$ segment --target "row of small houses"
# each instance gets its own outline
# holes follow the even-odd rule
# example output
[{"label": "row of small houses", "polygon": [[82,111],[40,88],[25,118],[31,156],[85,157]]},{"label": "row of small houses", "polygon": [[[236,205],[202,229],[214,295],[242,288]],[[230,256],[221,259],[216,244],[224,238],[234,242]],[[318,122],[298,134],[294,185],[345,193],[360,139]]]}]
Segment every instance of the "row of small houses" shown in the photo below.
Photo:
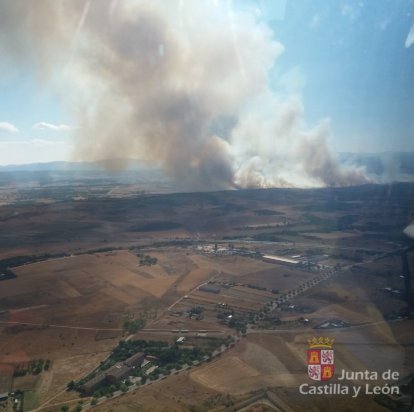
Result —
[{"label": "row of small houses", "polygon": [[105,385],[115,384],[131,376],[136,367],[142,368],[149,364],[151,361],[156,359],[155,357],[147,355],[142,352],[140,352],[133,355],[126,360],[122,362],[117,363],[108,369],[100,373],[82,385],[79,389],[84,395],[92,395],[96,390]]}]

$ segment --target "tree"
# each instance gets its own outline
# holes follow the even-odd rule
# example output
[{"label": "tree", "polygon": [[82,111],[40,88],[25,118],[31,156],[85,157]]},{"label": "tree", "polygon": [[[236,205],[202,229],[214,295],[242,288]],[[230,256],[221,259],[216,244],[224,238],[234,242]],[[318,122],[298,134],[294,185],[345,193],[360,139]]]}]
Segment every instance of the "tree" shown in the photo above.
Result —
[{"label": "tree", "polygon": [[97,405],[98,401],[96,398],[93,398],[91,402],[92,407],[93,406]]},{"label": "tree", "polygon": [[61,411],[64,412],[68,412],[69,411],[69,407],[67,405],[63,405],[61,408]]},{"label": "tree", "polygon": [[130,333],[134,333],[146,326],[146,322],[145,318],[141,317],[140,318],[130,321],[132,320],[126,320],[123,325],[123,328]]},{"label": "tree", "polygon": [[78,404],[75,409],[76,412],[81,412],[82,410],[82,405]]},{"label": "tree", "polygon": [[98,390],[94,392],[93,395],[94,398],[101,398],[99,397],[103,396],[102,392],[99,390]]},{"label": "tree", "polygon": [[169,373],[169,371],[165,368],[158,368],[158,373],[162,375],[168,375]]},{"label": "tree", "polygon": [[44,365],[44,370],[47,371],[49,369],[50,365],[50,360],[46,360],[45,364]]},{"label": "tree", "polygon": [[42,368],[39,366],[37,366],[33,368],[32,372],[34,375],[38,375],[40,372],[41,374]]},{"label": "tree", "polygon": [[67,389],[70,391],[74,389],[75,387],[75,383],[73,380],[71,381],[67,384]]},{"label": "tree", "polygon": [[189,312],[190,314],[201,315],[201,314],[204,310],[204,308],[200,306],[195,306],[191,308]]}]

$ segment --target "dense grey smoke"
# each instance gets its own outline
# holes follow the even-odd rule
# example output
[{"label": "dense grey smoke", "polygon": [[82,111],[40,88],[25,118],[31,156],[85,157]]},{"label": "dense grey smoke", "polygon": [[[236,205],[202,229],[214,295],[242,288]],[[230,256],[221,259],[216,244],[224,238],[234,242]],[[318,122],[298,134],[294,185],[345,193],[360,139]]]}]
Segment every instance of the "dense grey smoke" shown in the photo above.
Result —
[{"label": "dense grey smoke", "polygon": [[34,2],[0,0],[1,13],[0,18],[1,46],[15,62],[35,64],[42,79],[50,79],[76,117],[76,158],[87,160],[118,158],[138,158],[163,168],[184,187],[195,189],[213,189],[239,187],[300,186],[346,185],[362,183],[367,180],[361,170],[341,168],[328,147],[329,130],[324,120],[309,131],[304,127],[301,97],[283,98],[274,93],[269,84],[268,74],[284,47],[273,39],[273,34],[265,24],[249,13],[236,10],[231,1],[132,1],[38,0]]}]

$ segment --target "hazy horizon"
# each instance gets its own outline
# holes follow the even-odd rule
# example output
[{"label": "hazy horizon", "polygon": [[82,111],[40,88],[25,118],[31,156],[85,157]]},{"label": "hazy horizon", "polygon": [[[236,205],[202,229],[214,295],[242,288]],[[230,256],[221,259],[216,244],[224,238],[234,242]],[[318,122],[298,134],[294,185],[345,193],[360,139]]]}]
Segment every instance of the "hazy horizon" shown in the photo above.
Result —
[{"label": "hazy horizon", "polygon": [[327,5],[324,1],[248,0],[233,2],[202,1],[195,3],[155,1],[150,5],[138,0],[92,2],[88,0],[71,3],[43,0],[33,5],[20,1],[1,0],[0,49],[4,55],[0,85],[0,165],[79,160],[91,161],[109,157],[139,157],[149,164],[163,169],[172,178],[187,181],[188,188],[260,187],[305,185],[314,186],[344,185],[367,181],[363,170],[340,164],[335,157],[338,152],[366,153],[414,151],[414,119],[411,114],[414,53],[412,34],[413,18],[410,1],[342,2]]}]

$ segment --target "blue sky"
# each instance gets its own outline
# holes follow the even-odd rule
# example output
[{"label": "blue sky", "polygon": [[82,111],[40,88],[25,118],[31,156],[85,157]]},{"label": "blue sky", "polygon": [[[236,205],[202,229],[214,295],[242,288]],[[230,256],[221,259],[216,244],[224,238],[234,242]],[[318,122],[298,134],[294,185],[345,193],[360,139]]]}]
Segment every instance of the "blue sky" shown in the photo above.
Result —
[{"label": "blue sky", "polygon": [[22,69],[13,73],[7,72],[0,85],[0,165],[44,162],[69,159],[71,150],[71,132],[67,128],[58,126],[71,124],[70,116],[65,110],[54,90],[43,86],[38,81],[30,68]]},{"label": "blue sky", "polygon": [[[232,2],[233,7],[248,9],[272,28],[274,38],[284,46],[284,52],[277,60],[271,72],[271,86],[282,93],[301,94],[304,107],[304,121],[311,126],[322,118],[329,118],[332,131],[330,145],[337,151],[370,152],[414,150],[414,127],[413,104],[414,80],[414,44],[407,48],[407,37],[414,22],[413,0],[256,0],[242,0]],[[53,87],[53,82],[40,81],[30,64],[16,64],[9,66],[0,63],[2,74],[0,85],[0,164],[23,163],[69,159],[72,145],[71,137],[77,121],[72,118],[62,97]]]},{"label": "blue sky", "polygon": [[339,151],[414,150],[414,138],[413,97],[414,93],[414,46],[404,47],[407,35],[414,21],[413,1],[395,0],[346,1],[328,0],[286,1],[285,13],[282,20],[275,19],[270,21],[276,37],[285,45],[285,52],[279,60],[278,72],[287,71],[296,65],[304,80],[303,92],[306,120],[313,122],[322,117],[330,117],[333,134],[332,146]]}]

